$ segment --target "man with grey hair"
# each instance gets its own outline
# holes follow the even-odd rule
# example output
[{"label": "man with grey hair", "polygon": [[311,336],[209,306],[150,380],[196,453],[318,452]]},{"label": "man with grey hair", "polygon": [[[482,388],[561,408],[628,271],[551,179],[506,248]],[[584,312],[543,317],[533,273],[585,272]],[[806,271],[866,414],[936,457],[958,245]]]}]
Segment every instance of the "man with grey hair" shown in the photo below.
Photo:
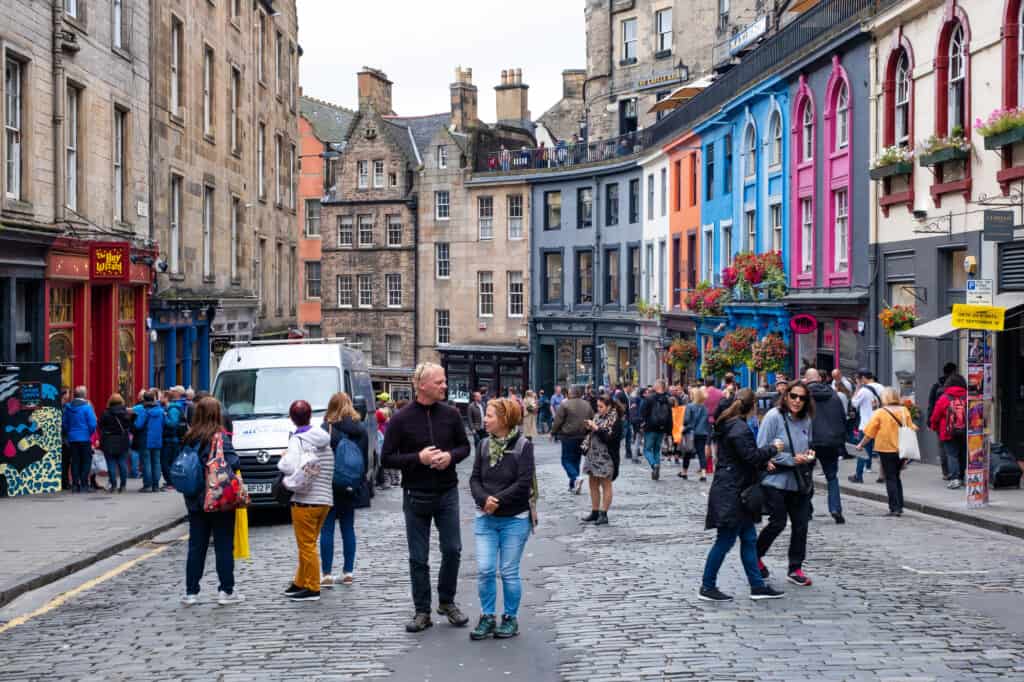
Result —
[{"label": "man with grey hair", "polygon": [[561,461],[569,480],[569,492],[580,494],[583,480],[580,474],[580,466],[582,455],[581,445],[588,432],[587,422],[593,419],[594,412],[589,402],[581,398],[581,392],[578,386],[571,386],[568,391],[568,398],[562,402],[557,409],[551,431],[552,435],[559,437],[562,452]]},{"label": "man with grey hair", "polygon": [[97,427],[97,421],[94,409],[87,399],[87,390],[85,386],[79,386],[74,389],[74,398],[64,406],[62,414],[62,434],[69,444],[70,450],[70,463],[73,487],[72,493],[91,492],[90,478],[92,458],[91,438]]},{"label": "man with grey hair", "polygon": [[392,416],[388,423],[382,450],[382,464],[385,468],[402,470],[403,505],[406,527],[412,593],[415,609],[415,616],[406,626],[406,632],[421,632],[432,626],[429,555],[431,522],[437,526],[442,559],[438,579],[439,614],[446,616],[450,624],[462,628],[469,620],[455,604],[461,549],[458,479],[455,466],[470,455],[470,445],[458,410],[444,402],[447,390],[444,368],[432,363],[421,363],[415,370],[413,378],[415,400]]}]

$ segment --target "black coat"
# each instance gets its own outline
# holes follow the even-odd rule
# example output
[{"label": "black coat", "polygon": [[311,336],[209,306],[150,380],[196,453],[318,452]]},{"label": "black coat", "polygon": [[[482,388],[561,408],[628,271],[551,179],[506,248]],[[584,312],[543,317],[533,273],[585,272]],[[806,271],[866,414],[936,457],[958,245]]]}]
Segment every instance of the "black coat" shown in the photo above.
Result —
[{"label": "black coat", "polygon": [[[335,451],[344,433],[358,446],[363,455],[365,471],[371,472],[368,435],[364,424],[349,417],[345,417],[339,422],[332,424],[325,421],[320,427],[331,434],[331,450]],[[370,506],[370,499],[369,480],[364,478],[364,484],[361,489],[351,493],[332,486],[335,506],[351,506],[355,508],[364,508]]]},{"label": "black coat", "polygon": [[716,422],[716,429],[719,445],[714,479],[708,496],[708,507],[705,528],[730,528],[756,521],[755,517],[744,509],[740,499],[741,492],[756,481],[761,470],[778,453],[774,447],[758,448],[752,432],[744,419],[734,418],[724,423]]},{"label": "black coat", "polygon": [[812,421],[812,432],[811,447],[843,448],[846,438],[846,411],[836,391],[829,384],[815,382],[809,385],[809,391],[814,404],[814,415]]},{"label": "black coat", "polygon": [[483,441],[475,457],[473,469],[470,480],[470,490],[478,508],[483,509],[488,497],[493,496],[499,499],[499,506],[493,515],[497,517],[511,517],[529,510],[535,471],[535,466],[532,442],[526,441],[518,458],[512,454],[519,438],[525,438],[520,434],[506,445],[505,454],[495,466],[490,465],[489,448],[489,438]]},{"label": "black coat", "polygon": [[127,453],[131,447],[130,441],[135,418],[131,417],[124,405],[116,405],[109,408],[103,413],[99,423],[100,439],[100,449],[107,455],[118,457]]}]

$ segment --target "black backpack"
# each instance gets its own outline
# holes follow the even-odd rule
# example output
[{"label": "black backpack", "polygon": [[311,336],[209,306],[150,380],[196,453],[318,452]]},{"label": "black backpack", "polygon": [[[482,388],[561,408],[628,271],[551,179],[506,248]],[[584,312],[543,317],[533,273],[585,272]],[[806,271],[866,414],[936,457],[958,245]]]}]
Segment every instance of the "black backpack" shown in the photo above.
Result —
[{"label": "black backpack", "polygon": [[663,396],[656,395],[652,400],[648,425],[650,429],[665,432],[670,431],[672,427],[672,411],[667,399]]}]

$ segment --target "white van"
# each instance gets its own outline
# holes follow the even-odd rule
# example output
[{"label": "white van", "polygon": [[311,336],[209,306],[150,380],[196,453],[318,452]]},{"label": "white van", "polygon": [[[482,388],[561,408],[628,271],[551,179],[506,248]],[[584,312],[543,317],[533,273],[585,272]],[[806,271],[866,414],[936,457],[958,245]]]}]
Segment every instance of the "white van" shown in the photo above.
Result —
[{"label": "white van", "polygon": [[333,339],[287,342],[253,342],[232,347],[223,357],[215,377],[213,393],[233,422],[233,445],[240,459],[243,479],[251,494],[253,506],[273,506],[277,504],[269,493],[277,472],[277,463],[287,447],[289,436],[295,428],[287,415],[292,401],[301,399],[309,402],[313,410],[312,424],[317,427],[321,423],[331,396],[342,389],[352,397],[355,408],[363,415],[368,434],[371,468],[366,474],[371,482],[379,464],[377,445],[374,395],[367,365],[362,352]]}]

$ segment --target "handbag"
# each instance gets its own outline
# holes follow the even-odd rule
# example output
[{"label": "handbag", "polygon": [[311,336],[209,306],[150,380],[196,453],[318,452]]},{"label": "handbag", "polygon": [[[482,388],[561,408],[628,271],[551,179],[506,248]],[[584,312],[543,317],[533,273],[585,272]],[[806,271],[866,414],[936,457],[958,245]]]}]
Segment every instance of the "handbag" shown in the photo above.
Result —
[{"label": "handbag", "polygon": [[206,488],[204,500],[204,512],[226,512],[249,506],[249,494],[239,474],[231,470],[226,461],[223,451],[223,439],[220,433],[212,438],[210,458],[207,465]]},{"label": "handbag", "polygon": [[280,471],[271,486],[271,494],[274,500],[279,504],[283,506],[289,506],[294,493],[284,485],[285,474]]},{"label": "handbag", "polygon": [[740,500],[743,507],[748,513],[756,519],[760,519],[763,512],[765,501],[765,494],[761,482],[763,479],[763,475],[759,475],[757,481],[745,488],[740,493]]},{"label": "handbag", "polygon": [[917,433],[903,422],[899,421],[887,408],[885,412],[899,424],[898,439],[898,450],[899,458],[903,460],[920,460],[921,458]]},{"label": "handbag", "polygon": [[[798,492],[805,496],[813,494],[814,489],[813,474],[813,463],[810,465],[796,465],[793,470],[795,475],[798,487]],[[795,456],[795,448],[788,423],[788,417],[783,415],[784,424],[791,451]]]}]

